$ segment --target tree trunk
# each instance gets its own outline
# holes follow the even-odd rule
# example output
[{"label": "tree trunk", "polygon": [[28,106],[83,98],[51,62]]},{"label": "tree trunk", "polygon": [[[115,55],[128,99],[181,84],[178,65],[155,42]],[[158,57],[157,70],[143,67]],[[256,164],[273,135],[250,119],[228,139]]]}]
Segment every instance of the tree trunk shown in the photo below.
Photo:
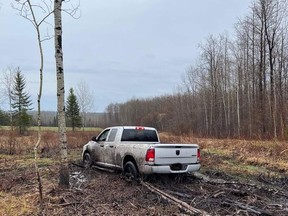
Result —
[{"label": "tree trunk", "polygon": [[54,13],[55,35],[55,53],[56,63],[57,85],[57,102],[58,124],[58,132],[59,138],[60,154],[61,158],[60,161],[59,182],[59,186],[69,188],[69,172],[67,152],[67,142],[66,131],[65,108],[65,103],[64,74],[63,62],[62,43],[62,19],[61,14],[62,4],[62,0],[54,0]]},{"label": "tree trunk", "polygon": [[40,55],[40,59],[39,80],[39,90],[37,100],[37,116],[38,134],[38,138],[36,143],[34,147],[34,157],[35,163],[34,165],[38,184],[39,196],[39,201],[40,205],[39,214],[43,215],[44,206],[43,203],[43,196],[42,183],[41,176],[39,171],[38,162],[39,157],[38,153],[38,149],[40,145],[42,136],[41,129],[41,102],[43,78],[44,58],[42,45],[41,38],[40,29],[38,24],[30,1],[28,1],[28,3],[33,19],[33,23],[35,23],[35,27],[37,35],[37,39],[39,48]]}]

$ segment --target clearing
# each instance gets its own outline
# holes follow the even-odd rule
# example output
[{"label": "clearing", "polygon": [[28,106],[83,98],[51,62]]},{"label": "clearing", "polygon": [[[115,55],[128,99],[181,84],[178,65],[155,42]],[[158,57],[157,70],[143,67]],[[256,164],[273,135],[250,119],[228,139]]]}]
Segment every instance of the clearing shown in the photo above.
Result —
[{"label": "clearing", "polygon": [[[59,165],[57,155],[57,149],[54,143],[58,136],[51,131],[45,133],[43,146],[49,146],[42,153],[39,166],[43,184],[45,210],[43,215],[206,215],[288,215],[288,142],[200,139],[184,137],[177,137],[161,134],[162,142],[199,143],[202,150],[202,170],[198,173],[181,176],[151,175],[142,184],[137,185],[126,182],[119,173],[107,172],[94,168],[86,170],[78,166],[80,162],[81,147],[91,136],[95,132],[68,133],[70,147],[69,151],[71,178],[71,189],[62,190],[58,189],[58,171]],[[13,143],[16,149],[14,155],[7,155],[7,149],[10,147],[7,134],[3,132],[0,141],[0,215],[37,215],[38,196],[32,149],[32,145],[36,138],[35,134],[27,137],[17,137]],[[182,204],[175,204],[171,199],[179,200]],[[191,211],[190,207],[199,211],[198,213]],[[159,195],[156,190],[165,195]]]}]

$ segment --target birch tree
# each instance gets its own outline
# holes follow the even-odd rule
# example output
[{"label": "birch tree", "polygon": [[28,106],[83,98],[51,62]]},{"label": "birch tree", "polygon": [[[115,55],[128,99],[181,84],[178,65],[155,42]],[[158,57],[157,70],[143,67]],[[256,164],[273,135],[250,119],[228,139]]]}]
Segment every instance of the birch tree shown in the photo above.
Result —
[{"label": "birch tree", "polygon": [[55,49],[56,70],[57,84],[57,102],[58,124],[58,130],[61,164],[60,162],[59,181],[59,186],[69,188],[69,168],[68,164],[67,145],[66,127],[65,110],[65,97],[64,74],[63,60],[62,43],[62,0],[54,0],[54,31],[55,39],[54,37]]},{"label": "birch tree", "polygon": [[64,11],[74,18],[76,18],[79,7],[79,3],[76,7],[72,4],[70,4],[71,9],[63,9],[62,3],[65,0],[54,0],[54,8],[53,12],[54,16],[54,36],[55,56],[56,66],[57,88],[57,104],[58,132],[60,152],[60,159],[59,182],[59,186],[67,188],[69,187],[69,172],[67,148],[66,122],[65,115],[65,94],[64,69],[63,58],[62,35],[62,11]]}]

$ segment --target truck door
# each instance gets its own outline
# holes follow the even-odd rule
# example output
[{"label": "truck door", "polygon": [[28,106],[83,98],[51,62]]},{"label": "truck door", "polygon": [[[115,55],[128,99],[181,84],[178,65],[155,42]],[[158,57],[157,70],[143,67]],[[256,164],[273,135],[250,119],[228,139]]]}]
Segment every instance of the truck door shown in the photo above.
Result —
[{"label": "truck door", "polygon": [[104,146],[105,156],[105,162],[107,166],[111,167],[115,167],[116,164],[115,159],[115,152],[116,144],[115,140],[118,130],[117,128],[112,128],[110,132],[107,141],[106,141]]},{"label": "truck door", "polygon": [[110,129],[108,129],[104,131],[97,137],[97,143],[99,146],[99,154],[98,152],[99,157],[99,161],[97,163],[98,165],[103,166],[105,165],[105,158],[106,160],[105,154],[106,156],[105,149],[105,144],[107,140],[109,132],[110,132]]}]

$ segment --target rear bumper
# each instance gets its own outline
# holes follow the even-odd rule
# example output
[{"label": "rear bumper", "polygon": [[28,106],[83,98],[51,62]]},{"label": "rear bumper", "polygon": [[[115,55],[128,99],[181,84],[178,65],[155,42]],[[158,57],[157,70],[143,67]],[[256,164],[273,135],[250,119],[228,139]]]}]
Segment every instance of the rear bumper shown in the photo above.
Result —
[{"label": "rear bumper", "polygon": [[199,163],[197,164],[191,164],[185,165],[185,168],[180,170],[172,170],[170,166],[171,165],[162,165],[158,166],[154,165],[144,165],[144,167],[142,171],[142,174],[154,174],[152,173],[159,174],[169,174],[186,173],[195,172],[199,170],[201,166]]}]

